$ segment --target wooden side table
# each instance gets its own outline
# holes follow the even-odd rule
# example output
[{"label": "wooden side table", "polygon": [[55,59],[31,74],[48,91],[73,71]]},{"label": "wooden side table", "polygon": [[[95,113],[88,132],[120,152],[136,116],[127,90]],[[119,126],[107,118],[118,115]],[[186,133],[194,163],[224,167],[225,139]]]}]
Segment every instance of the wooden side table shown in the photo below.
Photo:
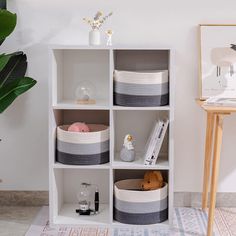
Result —
[{"label": "wooden side table", "polygon": [[[211,179],[210,190],[210,199],[208,219],[207,232],[207,236],[211,236],[213,232],[214,215],[215,211],[216,200],[216,196],[218,177],[219,172],[220,158],[222,140],[223,130],[223,121],[224,117],[231,114],[236,111],[236,107],[212,106],[204,105],[204,102],[197,99],[197,103],[207,112],[207,121],[206,132],[205,149],[204,172],[203,182],[202,205],[202,209],[207,210],[208,192],[210,180],[210,169],[212,165]],[[211,154],[213,150],[213,155]]]}]

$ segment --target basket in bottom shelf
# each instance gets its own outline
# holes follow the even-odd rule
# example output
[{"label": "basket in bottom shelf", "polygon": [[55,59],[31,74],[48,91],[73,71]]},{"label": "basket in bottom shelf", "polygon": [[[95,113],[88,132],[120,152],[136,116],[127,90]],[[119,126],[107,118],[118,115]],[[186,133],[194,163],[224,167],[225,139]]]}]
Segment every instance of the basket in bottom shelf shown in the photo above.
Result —
[{"label": "basket in bottom shelf", "polygon": [[146,191],[140,191],[140,183],[143,179],[128,179],[116,182],[114,186],[114,219],[119,222],[126,224],[143,225],[154,224],[163,222],[168,219],[168,184],[166,183],[161,189]]}]

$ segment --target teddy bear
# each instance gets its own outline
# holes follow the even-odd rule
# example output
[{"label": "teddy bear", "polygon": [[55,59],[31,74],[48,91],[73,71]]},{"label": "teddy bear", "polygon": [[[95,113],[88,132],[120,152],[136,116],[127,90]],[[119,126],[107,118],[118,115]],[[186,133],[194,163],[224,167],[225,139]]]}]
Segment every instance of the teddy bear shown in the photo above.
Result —
[{"label": "teddy bear", "polygon": [[73,132],[90,132],[90,130],[88,126],[89,125],[84,124],[86,123],[80,122],[77,122],[73,123],[73,124],[69,126],[68,131]]},{"label": "teddy bear", "polygon": [[162,175],[160,171],[147,171],[144,176],[144,178],[141,183],[141,189],[145,191],[150,190],[155,190],[163,187],[164,185],[164,181]]}]

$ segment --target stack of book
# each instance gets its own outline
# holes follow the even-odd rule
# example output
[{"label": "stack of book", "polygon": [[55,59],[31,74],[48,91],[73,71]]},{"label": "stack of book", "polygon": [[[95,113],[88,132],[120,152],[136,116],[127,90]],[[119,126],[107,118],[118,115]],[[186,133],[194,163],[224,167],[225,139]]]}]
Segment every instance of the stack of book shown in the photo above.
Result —
[{"label": "stack of book", "polygon": [[167,120],[160,120],[155,123],[151,133],[148,139],[145,150],[144,157],[144,165],[155,165],[158,158],[161,147],[167,130],[169,122],[168,118]]},{"label": "stack of book", "polygon": [[236,107],[236,98],[231,98],[215,97],[211,97],[207,99],[204,103],[204,105],[213,106],[219,106],[232,107]]}]

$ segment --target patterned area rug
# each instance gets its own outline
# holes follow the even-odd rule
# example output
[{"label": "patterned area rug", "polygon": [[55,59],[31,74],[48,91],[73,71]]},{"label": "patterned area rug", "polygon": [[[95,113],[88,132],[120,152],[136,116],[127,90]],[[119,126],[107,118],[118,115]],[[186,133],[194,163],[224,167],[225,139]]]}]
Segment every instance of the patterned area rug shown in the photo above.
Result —
[{"label": "patterned area rug", "polygon": [[[61,227],[53,228],[49,227],[48,214],[48,207],[43,207],[40,211],[30,228],[26,234],[26,236],[169,236],[167,235],[176,236],[205,236],[206,234],[207,217],[206,213],[199,209],[189,208],[176,208],[174,214],[174,221],[173,228],[170,229],[167,225],[161,225],[157,227],[136,227],[138,228],[124,227],[120,228],[116,227],[111,230],[107,228],[89,227]],[[236,236],[236,208],[218,208],[216,211],[215,219],[215,223],[214,236]]]},{"label": "patterned area rug", "polygon": [[236,236],[236,208],[220,208],[216,210],[215,219],[215,224],[218,235],[227,236]]}]

